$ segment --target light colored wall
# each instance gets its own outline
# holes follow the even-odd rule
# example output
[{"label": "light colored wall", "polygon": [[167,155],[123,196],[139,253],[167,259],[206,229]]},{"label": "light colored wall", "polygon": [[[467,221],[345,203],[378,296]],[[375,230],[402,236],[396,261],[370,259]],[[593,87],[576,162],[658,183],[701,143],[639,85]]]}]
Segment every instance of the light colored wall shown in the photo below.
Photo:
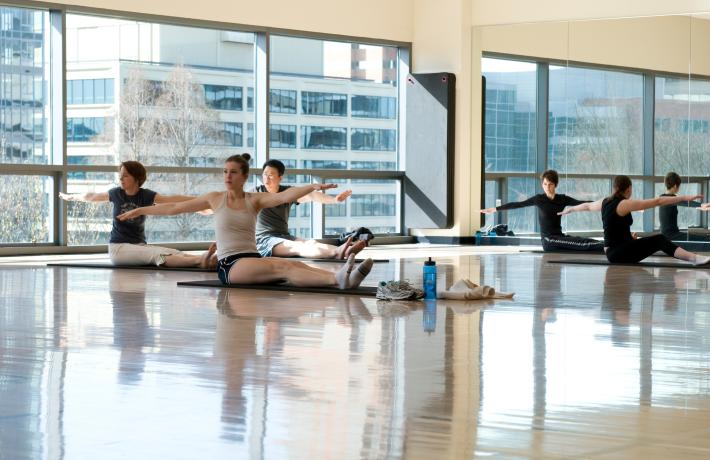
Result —
[{"label": "light colored wall", "polygon": [[455,222],[452,229],[444,230],[426,230],[414,231],[414,234],[439,235],[467,235],[471,226],[470,198],[473,189],[480,186],[480,173],[472,177],[471,172],[472,151],[471,146],[471,116],[472,66],[470,10],[471,0],[441,0],[436,2],[429,0],[413,0],[414,23],[412,72],[453,72],[456,76],[456,90],[455,129],[456,133],[455,148],[456,153],[455,184]]},{"label": "light colored wall", "polygon": [[635,17],[710,12],[710,0],[628,0],[622,1],[614,0],[578,1],[562,0],[475,0],[471,12],[473,25],[485,25],[551,21],[559,21],[589,19]]},{"label": "light colored wall", "polygon": [[[677,73],[687,73],[689,69],[691,45],[691,18],[687,16],[665,16],[660,17],[632,18],[605,20],[550,22],[531,24],[518,24],[481,27],[481,46],[484,51],[549,59],[564,60],[604,65],[627,67]],[[692,43],[705,51],[696,51],[696,55],[710,55],[707,40],[703,40],[708,28],[701,25],[710,21],[698,21],[694,26],[697,37]]]},{"label": "light colored wall", "polygon": [[412,10],[410,0],[360,0],[356,2],[320,0],[263,0],[259,1],[247,0],[213,0],[191,1],[157,0],[68,0],[54,3],[139,13],[257,26],[374,38],[410,42],[412,35]]}]

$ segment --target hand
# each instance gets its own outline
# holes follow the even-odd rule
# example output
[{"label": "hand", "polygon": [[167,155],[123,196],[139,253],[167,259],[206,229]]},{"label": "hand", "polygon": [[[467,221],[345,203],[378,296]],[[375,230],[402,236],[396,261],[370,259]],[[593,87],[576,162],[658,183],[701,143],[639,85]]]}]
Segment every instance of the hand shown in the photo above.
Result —
[{"label": "hand", "polygon": [[699,209],[703,211],[707,211],[710,210],[710,202],[701,204]]},{"label": "hand", "polygon": [[639,237],[637,233],[635,232],[632,233],[632,238],[635,240],[639,239]]},{"label": "hand", "polygon": [[61,192],[59,192],[59,196],[62,200],[69,201],[76,201],[75,197],[73,195]]},{"label": "hand", "polygon": [[342,192],[335,197],[337,202],[342,202],[344,201],[352,195],[352,190],[347,190]]},{"label": "hand", "polygon": [[481,209],[480,212],[484,214],[493,214],[497,212],[497,209],[494,207],[490,207],[492,208]]},{"label": "hand", "polygon": [[566,215],[568,215],[574,212],[572,210],[571,208],[566,208],[562,211],[557,213],[557,215],[561,216]]},{"label": "hand", "polygon": [[214,214],[214,211],[210,208],[202,210],[198,211],[197,210],[197,214],[204,216],[209,216]]},{"label": "hand", "polygon": [[139,217],[143,215],[142,208],[138,208],[131,210],[117,216],[117,220],[124,221],[132,219]]},{"label": "hand", "polygon": [[312,184],[315,186],[315,190],[319,190],[321,191],[334,188],[337,188],[337,184],[329,183],[331,184]]}]

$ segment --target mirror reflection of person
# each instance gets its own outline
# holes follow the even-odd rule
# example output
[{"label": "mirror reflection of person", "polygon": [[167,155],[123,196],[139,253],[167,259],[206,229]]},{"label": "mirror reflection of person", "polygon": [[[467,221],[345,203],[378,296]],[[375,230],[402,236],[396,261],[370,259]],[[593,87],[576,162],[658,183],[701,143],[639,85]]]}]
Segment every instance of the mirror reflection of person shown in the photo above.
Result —
[{"label": "mirror reflection of person", "polygon": [[566,195],[557,193],[556,189],[559,183],[559,176],[556,170],[547,170],[541,174],[542,187],[545,193],[538,194],[523,201],[507,203],[500,206],[483,209],[480,213],[491,214],[496,212],[532,206],[537,207],[542,246],[545,251],[565,250],[576,251],[586,251],[601,252],[603,248],[603,242],[594,239],[564,234],[562,230],[560,212],[569,206],[581,205],[587,203]]},{"label": "mirror reflection of person", "polygon": [[[225,438],[240,440],[247,431],[248,398],[260,391],[265,400],[259,404],[267,405],[269,386],[286,383],[280,379],[272,381],[271,370],[272,357],[282,356],[284,343],[283,327],[319,314],[321,318],[332,317],[324,313],[331,310],[337,313],[336,320],[339,325],[351,329],[349,341],[351,352],[356,353],[362,346],[359,335],[354,334],[360,321],[371,321],[372,317],[361,297],[347,295],[335,297],[313,294],[301,294],[294,296],[287,292],[270,292],[264,298],[264,294],[250,295],[241,290],[221,289],[216,304],[219,314],[217,318],[214,357],[223,363],[225,384],[222,400],[222,420]],[[288,371],[278,367],[276,371],[279,375],[288,376]],[[255,421],[260,427],[263,421]]]},{"label": "mirror reflection of person", "polygon": [[109,285],[109,293],[111,301],[113,318],[113,343],[120,351],[118,371],[119,383],[124,384],[133,384],[141,381],[147,359],[143,348],[153,347],[155,343],[155,336],[153,328],[149,323],[146,308],[146,277],[128,272],[112,270],[110,274]]},{"label": "mirror reflection of person", "polygon": [[621,174],[613,179],[613,195],[595,202],[570,207],[559,213],[563,215],[581,211],[601,211],[604,233],[604,248],[607,259],[612,263],[637,263],[650,256],[657,251],[662,251],[669,256],[698,265],[703,265],[710,262],[710,257],[692,253],[678,246],[662,235],[655,235],[641,238],[637,238],[632,234],[631,229],[633,222],[632,212],[645,210],[660,206],[675,204],[700,199],[703,195],[689,195],[660,197],[648,199],[632,199],[632,183],[630,177]]},{"label": "mirror reflection of person", "polygon": [[[682,201],[677,203],[664,205],[659,207],[659,218],[661,234],[670,240],[679,240],[677,241],[689,240],[691,236],[700,239],[706,239],[699,236],[691,235],[687,232],[680,231],[678,224],[678,207],[701,208],[707,208],[710,204],[703,205],[697,201]],[[664,179],[664,184],[667,191],[660,197],[676,197],[679,192],[682,182],[681,176],[674,172],[669,172]]]}]

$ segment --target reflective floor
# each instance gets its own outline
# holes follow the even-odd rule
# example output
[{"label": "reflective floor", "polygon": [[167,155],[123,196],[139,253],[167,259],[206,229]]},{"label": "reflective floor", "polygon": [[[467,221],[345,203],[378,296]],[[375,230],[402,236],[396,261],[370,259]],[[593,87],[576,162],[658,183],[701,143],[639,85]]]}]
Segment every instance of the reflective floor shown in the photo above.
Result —
[{"label": "reflective floor", "polygon": [[350,296],[176,287],[177,281],[211,278],[211,274],[42,267],[29,259],[0,261],[0,459],[323,459],[540,458],[647,459],[710,458],[710,271],[547,264],[546,260],[573,256],[524,253],[488,253],[476,248],[408,248],[371,251],[393,261],[376,265],[368,283],[403,277],[420,284],[423,258],[433,254],[439,269],[439,284],[466,278],[515,294],[513,301],[477,302],[440,301],[431,303],[388,302]]}]

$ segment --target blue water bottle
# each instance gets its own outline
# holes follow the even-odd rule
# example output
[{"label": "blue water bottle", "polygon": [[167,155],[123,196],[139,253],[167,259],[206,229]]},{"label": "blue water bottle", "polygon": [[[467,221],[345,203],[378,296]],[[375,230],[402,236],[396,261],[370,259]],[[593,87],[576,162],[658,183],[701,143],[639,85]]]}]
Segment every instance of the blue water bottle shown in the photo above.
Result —
[{"label": "blue water bottle", "polygon": [[430,258],[424,263],[423,274],[423,281],[424,299],[436,299],[437,295],[437,274],[436,263]]}]

